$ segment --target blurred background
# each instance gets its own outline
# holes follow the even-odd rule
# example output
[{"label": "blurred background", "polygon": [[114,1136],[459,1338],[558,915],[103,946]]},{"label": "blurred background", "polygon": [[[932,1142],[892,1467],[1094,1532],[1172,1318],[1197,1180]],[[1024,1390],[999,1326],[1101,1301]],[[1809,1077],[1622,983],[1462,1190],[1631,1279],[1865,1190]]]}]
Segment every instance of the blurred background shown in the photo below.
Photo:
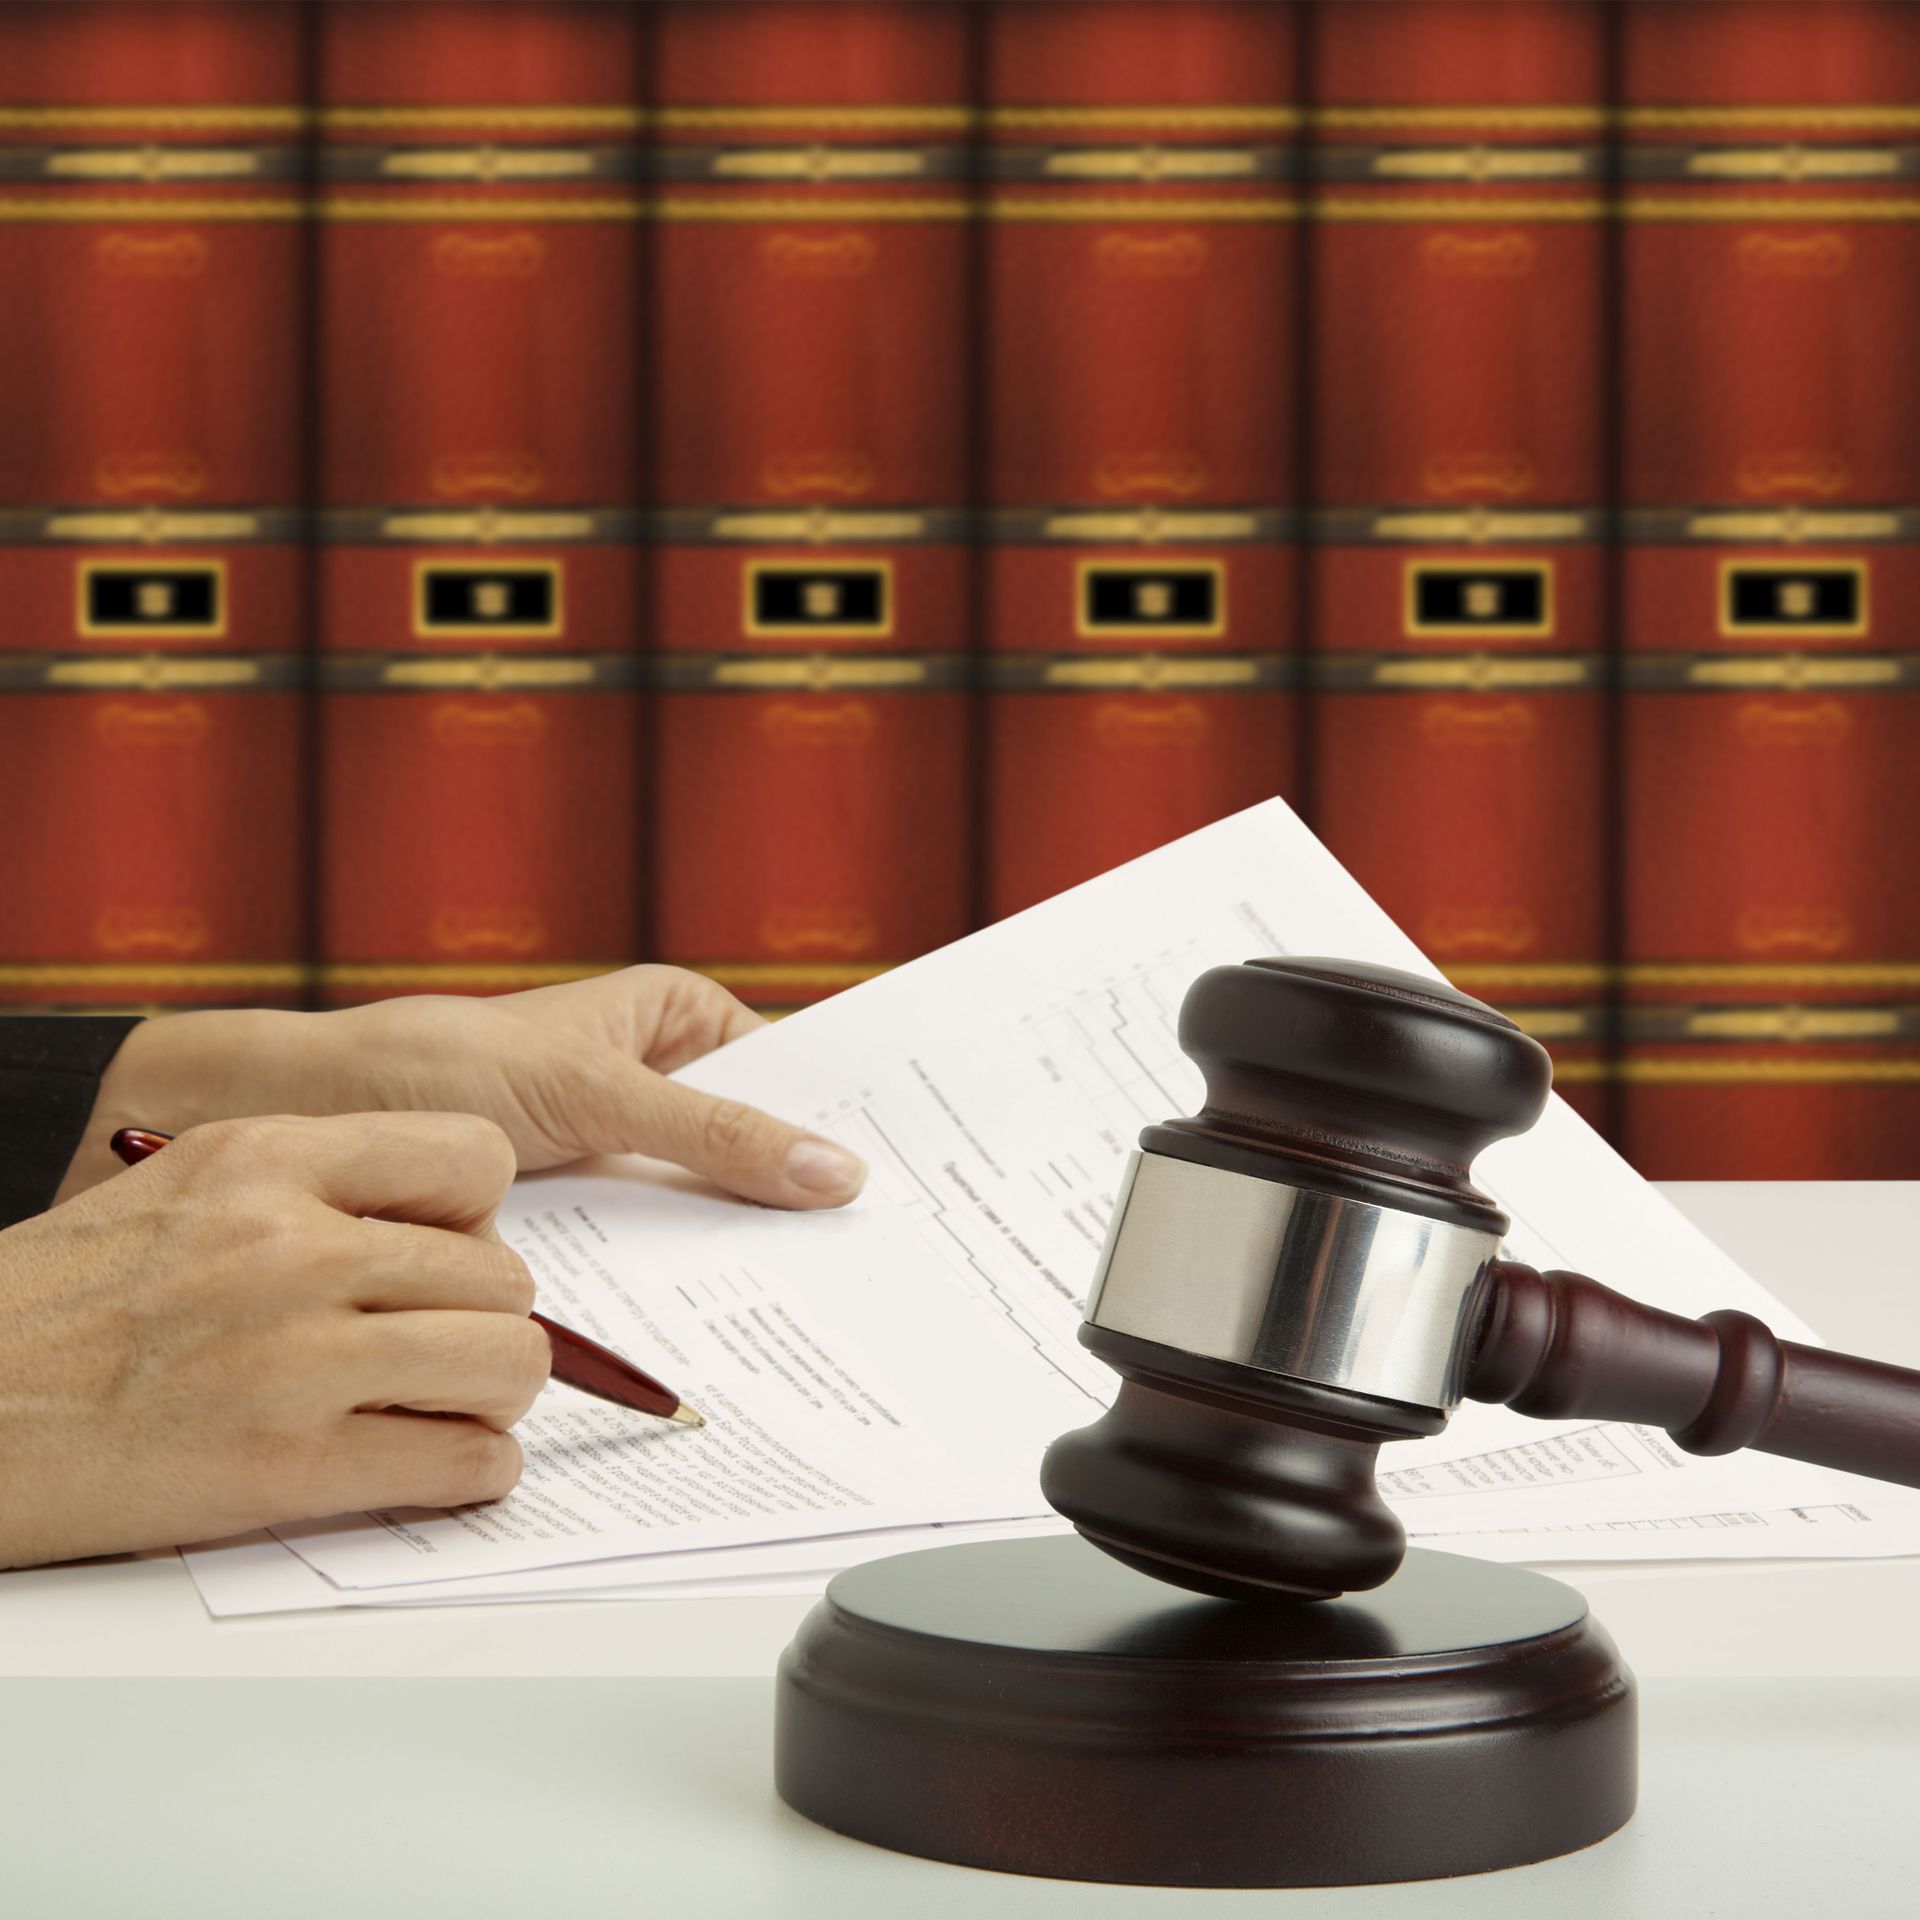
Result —
[{"label": "blurred background", "polygon": [[498,992],[652,958],[704,970],[773,1013],[807,1004],[1270,793],[1283,793],[1435,961],[1551,1047],[1559,1089],[1655,1178],[1920,1177],[1920,6],[1805,0],[661,4],[0,0],[0,1003],[49,1011],[339,1005],[399,992]]}]

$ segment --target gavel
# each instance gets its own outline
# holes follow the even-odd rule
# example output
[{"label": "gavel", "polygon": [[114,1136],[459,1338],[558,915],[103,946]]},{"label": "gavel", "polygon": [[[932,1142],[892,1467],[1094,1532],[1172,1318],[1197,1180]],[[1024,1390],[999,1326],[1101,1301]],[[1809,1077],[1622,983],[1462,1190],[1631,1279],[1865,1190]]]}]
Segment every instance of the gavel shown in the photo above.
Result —
[{"label": "gavel", "polygon": [[1439,1432],[1462,1398],[1505,1404],[1530,1417],[1654,1424],[1696,1455],[1749,1448],[1920,1487],[1920,1373],[1784,1342],[1749,1314],[1726,1310],[1692,1320],[1634,1301],[1574,1272],[1544,1272],[1500,1256],[1510,1220],[1469,1178],[1477,1153],[1538,1120],[1552,1084],[1548,1053],[1496,1010],[1442,983],[1384,967],[1326,959],[1270,958],[1208,970],[1185,995],[1178,1040],[1206,1077],[1202,1111],[1145,1128],[1127,1170],[1079,1336],[1122,1380],[1109,1412],[1048,1448],[1040,1477],[1046,1498],[1087,1540],[1136,1569],[1200,1593],[1238,1599],[1315,1600],[1382,1585],[1402,1563],[1406,1535],[1374,1485],[1380,1445]]}]

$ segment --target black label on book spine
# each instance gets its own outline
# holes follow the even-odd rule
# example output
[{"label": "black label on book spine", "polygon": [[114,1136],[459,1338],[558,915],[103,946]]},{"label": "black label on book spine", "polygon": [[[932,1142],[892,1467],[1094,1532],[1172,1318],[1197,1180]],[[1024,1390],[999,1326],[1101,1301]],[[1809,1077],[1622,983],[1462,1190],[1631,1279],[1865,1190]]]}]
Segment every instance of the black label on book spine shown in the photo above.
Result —
[{"label": "black label on book spine", "polygon": [[746,574],[745,632],[755,637],[884,638],[894,631],[890,568],[883,562],[824,564],[749,562]]},{"label": "black label on book spine", "polygon": [[1412,562],[1407,571],[1406,626],[1409,635],[1459,636],[1477,634],[1511,637],[1545,637],[1552,631],[1552,574],[1547,562],[1522,563]]},{"label": "black label on book spine", "polygon": [[561,631],[561,587],[559,563],[541,562],[487,564],[424,562],[417,566],[414,632],[421,637],[456,636],[469,639],[484,634],[502,637],[553,637]]},{"label": "black label on book spine", "polygon": [[89,561],[81,567],[78,628],[84,637],[208,638],[223,635],[226,625],[224,568],[218,562],[145,564]]},{"label": "black label on book spine", "polygon": [[1851,637],[1866,632],[1866,570],[1863,562],[1800,564],[1784,562],[1726,562],[1722,570],[1721,632],[1725,635]]},{"label": "black label on book spine", "polygon": [[1079,568],[1078,636],[1085,638],[1152,636],[1174,638],[1204,638],[1222,635],[1225,625],[1224,570],[1218,561],[1149,564],[1086,562]]}]

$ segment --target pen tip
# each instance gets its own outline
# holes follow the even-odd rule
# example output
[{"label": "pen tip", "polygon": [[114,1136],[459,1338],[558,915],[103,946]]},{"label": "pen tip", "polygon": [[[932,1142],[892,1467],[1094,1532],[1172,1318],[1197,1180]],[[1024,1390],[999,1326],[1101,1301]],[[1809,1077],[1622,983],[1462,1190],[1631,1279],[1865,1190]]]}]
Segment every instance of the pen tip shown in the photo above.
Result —
[{"label": "pen tip", "polygon": [[704,1417],[683,1402],[669,1417],[674,1422],[696,1428],[705,1426]]}]

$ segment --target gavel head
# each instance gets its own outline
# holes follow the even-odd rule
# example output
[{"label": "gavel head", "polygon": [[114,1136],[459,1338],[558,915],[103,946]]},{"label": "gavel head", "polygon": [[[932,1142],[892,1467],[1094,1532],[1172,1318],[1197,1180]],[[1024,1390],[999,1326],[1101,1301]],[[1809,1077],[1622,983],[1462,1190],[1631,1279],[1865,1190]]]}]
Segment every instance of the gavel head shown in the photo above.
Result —
[{"label": "gavel head", "polygon": [[1459,1397],[1487,1280],[1509,1220],[1468,1178],[1475,1154],[1538,1119],[1552,1080],[1546,1051],[1493,1009],[1441,983],[1383,967],[1321,959],[1273,958],[1214,968],[1193,983],[1179,1012],[1179,1042],[1206,1076],[1202,1112],[1145,1128],[1118,1201],[1079,1338],[1122,1376],[1118,1397],[1103,1418],[1052,1443],[1041,1466],[1044,1495],[1086,1538],[1131,1566],[1182,1587],[1230,1598],[1309,1599],[1377,1586],[1400,1566],[1406,1538],[1373,1483],[1380,1443],[1439,1432]]}]

